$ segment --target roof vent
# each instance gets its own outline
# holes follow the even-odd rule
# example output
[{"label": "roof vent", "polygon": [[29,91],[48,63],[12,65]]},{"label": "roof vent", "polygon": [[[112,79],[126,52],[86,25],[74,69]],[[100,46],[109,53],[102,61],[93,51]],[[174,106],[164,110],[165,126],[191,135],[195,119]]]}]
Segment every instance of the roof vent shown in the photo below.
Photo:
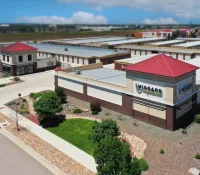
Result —
[{"label": "roof vent", "polygon": [[65,51],[68,51],[68,48],[65,48]]},{"label": "roof vent", "polygon": [[76,71],[76,75],[81,75],[82,73],[82,71],[80,70],[76,70],[75,73]]}]

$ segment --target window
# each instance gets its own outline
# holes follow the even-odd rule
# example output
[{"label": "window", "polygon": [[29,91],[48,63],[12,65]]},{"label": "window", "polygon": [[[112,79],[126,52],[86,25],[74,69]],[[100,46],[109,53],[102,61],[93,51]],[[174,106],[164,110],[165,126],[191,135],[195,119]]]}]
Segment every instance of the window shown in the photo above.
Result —
[{"label": "window", "polygon": [[39,51],[39,55],[40,57],[40,53]]},{"label": "window", "polygon": [[32,55],[28,55],[28,61],[32,61]]},{"label": "window", "polygon": [[5,61],[5,55],[3,55],[3,61]]},{"label": "window", "polygon": [[23,56],[19,56],[18,58],[19,62],[23,62]]},{"label": "window", "polygon": [[48,53],[46,53],[46,57],[48,57]]},{"label": "window", "polygon": [[9,56],[7,56],[7,62],[9,62]]}]

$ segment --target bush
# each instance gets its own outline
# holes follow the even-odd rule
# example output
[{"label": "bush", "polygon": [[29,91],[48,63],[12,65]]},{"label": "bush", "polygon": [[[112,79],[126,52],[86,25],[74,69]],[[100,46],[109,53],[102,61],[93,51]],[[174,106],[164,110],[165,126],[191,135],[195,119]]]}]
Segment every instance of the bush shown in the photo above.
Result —
[{"label": "bush", "polygon": [[78,114],[82,113],[82,110],[80,109],[75,109],[73,112],[73,114]]},{"label": "bush", "polygon": [[30,93],[29,97],[30,96],[32,99],[34,97],[35,93]]},{"label": "bush", "polygon": [[7,85],[3,84],[0,84],[0,87],[5,87]]},{"label": "bush", "polygon": [[146,160],[142,158],[137,160],[139,161],[138,162],[141,170],[143,171],[147,171],[149,168],[149,166]]},{"label": "bush", "polygon": [[92,115],[98,115],[100,113],[97,111],[92,111]]},{"label": "bush", "polygon": [[118,136],[120,135],[120,131],[118,126],[117,125],[116,121],[115,121],[111,119],[105,119],[100,122],[95,122],[90,133],[89,138],[93,140],[93,142],[97,142],[98,143],[108,135],[110,135],[114,137],[114,136]]},{"label": "bush", "polygon": [[1,76],[4,78],[10,77],[10,75],[6,73]]},{"label": "bush", "polygon": [[23,98],[22,100],[23,102],[27,102],[27,100]]},{"label": "bush", "polygon": [[8,104],[9,106],[14,105],[17,103],[13,101],[14,102],[9,102]]},{"label": "bush", "polygon": [[91,111],[101,112],[102,111],[101,108],[100,104],[90,104]]},{"label": "bush", "polygon": [[160,149],[160,153],[163,154],[164,154],[164,150],[162,149]]},{"label": "bush", "polygon": [[194,123],[195,122],[199,124],[200,124],[200,114],[199,114],[195,115]]},{"label": "bush", "polygon": [[183,129],[182,132],[183,134],[187,134],[187,130],[185,129]]},{"label": "bush", "polygon": [[16,102],[16,105],[19,106],[21,104],[18,102]]},{"label": "bush", "polygon": [[17,111],[18,113],[23,114],[29,114],[30,113],[28,109],[23,105],[25,104],[22,104]]},{"label": "bush", "polygon": [[38,100],[34,102],[34,109],[39,117],[38,118],[41,125],[42,120],[47,119],[54,119],[57,112],[61,112],[62,110],[61,101],[59,97],[57,96],[55,92],[49,92],[47,93],[43,93],[43,95]]},{"label": "bush", "polygon": [[20,77],[14,77],[14,81],[20,81]]},{"label": "bush", "polygon": [[34,99],[35,100],[47,93],[52,93],[50,92],[40,92],[36,93],[30,93],[30,97]]},{"label": "bush", "polygon": [[55,90],[56,94],[60,99],[62,103],[65,103],[67,98],[66,94],[64,93],[64,89],[59,87],[60,88],[56,88]]},{"label": "bush", "polygon": [[200,160],[200,154],[198,152],[195,156],[196,159]]}]

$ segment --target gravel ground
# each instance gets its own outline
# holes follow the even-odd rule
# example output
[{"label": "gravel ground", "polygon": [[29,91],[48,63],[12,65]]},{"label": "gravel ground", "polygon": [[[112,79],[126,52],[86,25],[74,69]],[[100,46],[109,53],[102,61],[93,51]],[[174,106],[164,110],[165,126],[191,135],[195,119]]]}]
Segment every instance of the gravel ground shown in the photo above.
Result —
[{"label": "gravel ground", "polygon": [[[44,157],[61,170],[67,174],[72,175],[95,175],[91,171],[86,168],[78,163],[74,160],[64,154],[49,144],[33,134],[27,130],[22,128],[20,132],[17,132],[17,131],[13,122],[8,119],[7,118],[5,119],[11,121],[11,125],[5,128],[6,129],[21,140],[27,145]],[[2,119],[4,117],[0,115]]]},{"label": "gravel ground", "polygon": [[[173,132],[162,129],[140,121],[134,119],[128,116],[123,115],[121,116],[117,113],[103,108],[103,110],[98,116],[92,116],[98,119],[109,118],[116,120],[122,131],[128,134],[133,135],[142,139],[147,145],[145,152],[144,157],[147,161],[149,165],[150,169],[142,174],[145,175],[187,175],[190,168],[195,167],[200,169],[200,160],[195,159],[195,154],[200,152],[200,125],[196,124],[191,125],[187,130],[188,134],[182,134],[181,129]],[[68,100],[80,108],[89,108],[89,104],[68,96]],[[160,155],[160,149],[164,149],[165,153]]]}]

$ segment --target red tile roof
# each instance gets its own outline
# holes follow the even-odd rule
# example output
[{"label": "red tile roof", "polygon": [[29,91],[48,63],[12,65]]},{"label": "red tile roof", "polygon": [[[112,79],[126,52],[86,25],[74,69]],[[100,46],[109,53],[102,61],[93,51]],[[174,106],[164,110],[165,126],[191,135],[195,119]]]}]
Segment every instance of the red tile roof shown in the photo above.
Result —
[{"label": "red tile roof", "polygon": [[20,43],[21,42],[16,42],[16,43],[6,46],[2,48],[1,47],[1,51],[13,52],[28,51],[35,51],[38,49],[36,48],[35,48],[26,44]]},{"label": "red tile roof", "polygon": [[129,71],[139,72],[156,75],[168,77],[174,77],[172,78],[178,77],[182,75],[198,69],[200,67],[194,66],[192,65],[165,55],[161,54],[159,55],[158,55],[148,59],[135,64],[131,65],[125,67],[124,70]]}]

